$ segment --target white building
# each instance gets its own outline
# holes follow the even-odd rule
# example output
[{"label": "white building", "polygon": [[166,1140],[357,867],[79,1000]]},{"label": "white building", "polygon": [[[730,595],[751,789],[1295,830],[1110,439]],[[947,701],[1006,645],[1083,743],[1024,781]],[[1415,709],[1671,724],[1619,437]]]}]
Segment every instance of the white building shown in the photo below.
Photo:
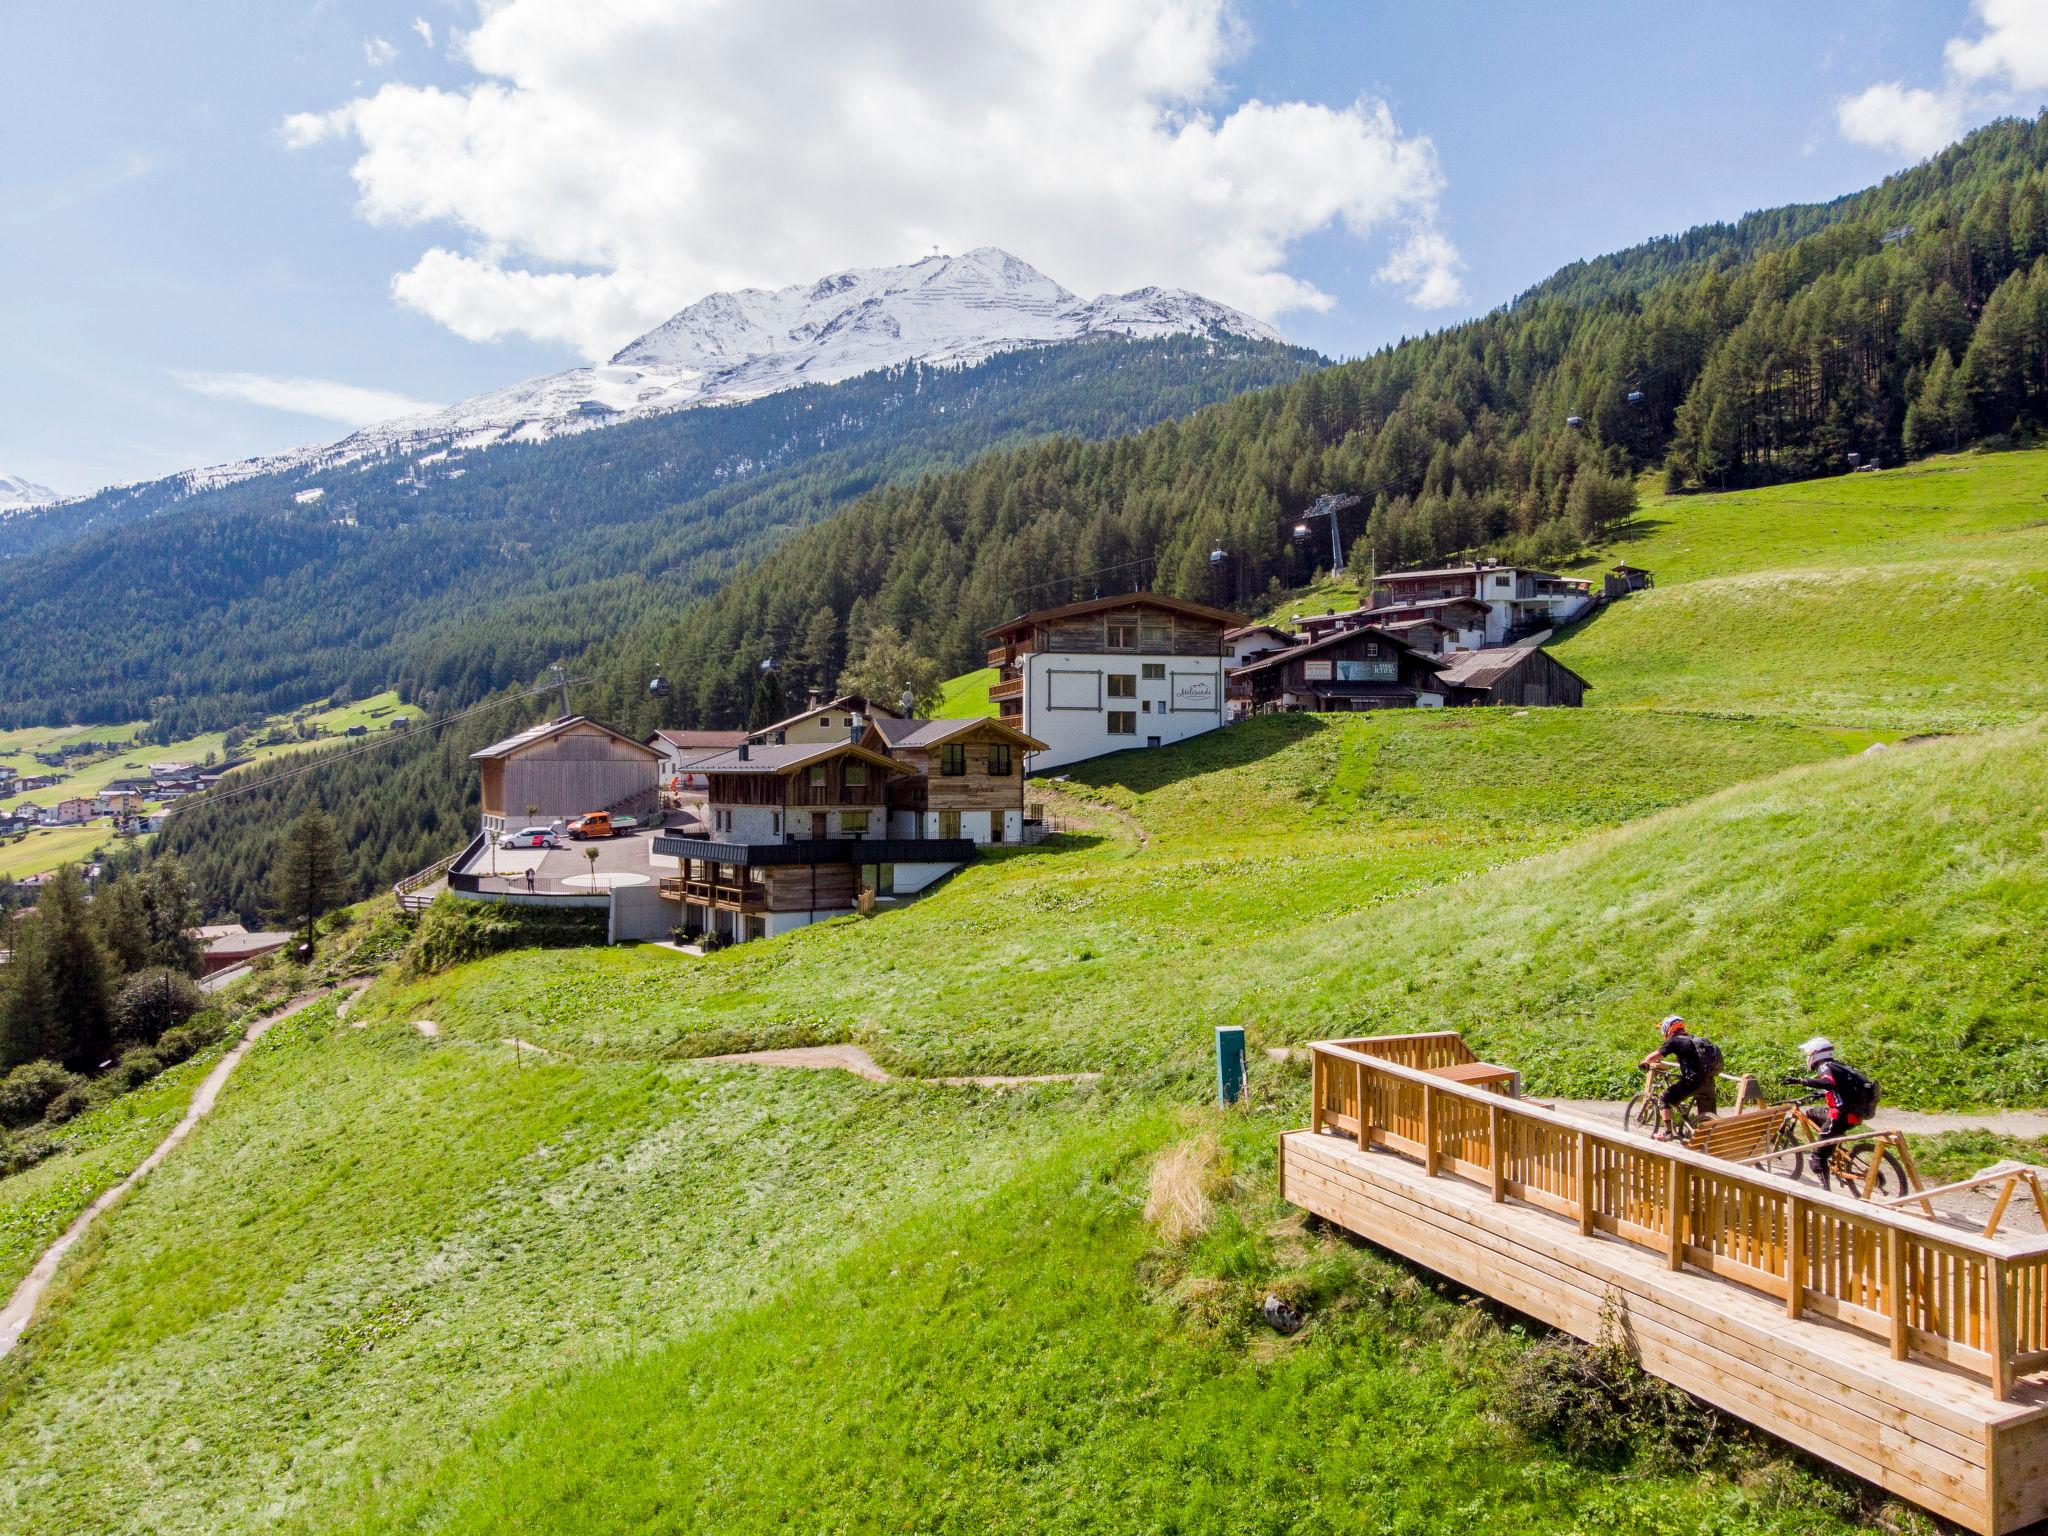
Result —
[{"label": "white building", "polygon": [[1225,723],[1226,633],[1244,624],[1242,616],[1199,604],[1145,592],[1079,602],[1023,615],[990,631],[990,661],[1000,672],[990,691],[1002,722],[1046,744],[1027,757],[1026,770],[1037,773],[1122,749],[1163,746],[1212,730]]},{"label": "white building", "polygon": [[1483,631],[1473,636],[1485,645],[1498,645],[1522,635],[1572,622],[1590,610],[1595,600],[1591,582],[1531,568],[1476,562],[1465,565],[1376,576],[1369,610],[1375,617],[1365,622],[1394,621],[1393,609],[1403,618],[1447,618],[1463,631],[1466,627],[1457,609],[1445,606],[1460,600],[1485,607]]}]

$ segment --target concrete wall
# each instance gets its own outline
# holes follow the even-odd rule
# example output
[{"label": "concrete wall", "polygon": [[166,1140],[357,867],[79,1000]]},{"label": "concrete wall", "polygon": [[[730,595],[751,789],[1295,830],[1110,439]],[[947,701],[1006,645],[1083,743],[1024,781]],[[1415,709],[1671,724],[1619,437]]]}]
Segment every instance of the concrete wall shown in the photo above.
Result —
[{"label": "concrete wall", "polygon": [[[1041,772],[1118,750],[1170,744],[1212,730],[1224,723],[1224,658],[1216,656],[1066,654],[1050,652],[1024,656],[1024,731],[1049,745],[1047,751],[1026,758],[1027,772]],[[1128,675],[1137,679],[1134,698],[1110,698],[1108,678]],[[1112,735],[1107,727],[1112,712],[1134,713],[1135,732]],[[1146,678],[1146,665],[1163,669],[1164,677]],[[1197,697],[1207,700],[1199,707],[1187,707]],[[1091,690],[1088,678],[1099,680]]]}]

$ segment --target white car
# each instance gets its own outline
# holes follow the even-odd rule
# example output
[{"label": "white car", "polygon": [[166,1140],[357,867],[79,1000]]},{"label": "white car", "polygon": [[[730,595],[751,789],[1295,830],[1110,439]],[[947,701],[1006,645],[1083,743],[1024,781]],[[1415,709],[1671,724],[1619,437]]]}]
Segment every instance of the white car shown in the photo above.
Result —
[{"label": "white car", "polygon": [[501,849],[534,848],[552,849],[562,847],[561,842],[548,827],[528,827],[503,833],[498,840],[498,845]]}]

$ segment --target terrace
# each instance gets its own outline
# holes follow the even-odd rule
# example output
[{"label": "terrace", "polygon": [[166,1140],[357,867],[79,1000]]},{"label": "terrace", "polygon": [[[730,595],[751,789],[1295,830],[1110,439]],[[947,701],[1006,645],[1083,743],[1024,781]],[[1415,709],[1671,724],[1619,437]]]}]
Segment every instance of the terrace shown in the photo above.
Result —
[{"label": "terrace", "polygon": [[1485,1074],[1457,1034],[1437,1033],[1315,1043],[1310,1127],[1281,1137],[1281,1193],[1291,1202],[1544,1322],[1589,1340],[1618,1325],[1647,1369],[1711,1403],[1971,1530],[1998,1536],[2048,1516],[2048,1383],[2036,1375],[2048,1367],[2048,1238],[2000,1239],[1572,1117],[1547,1106],[1457,1079]]}]

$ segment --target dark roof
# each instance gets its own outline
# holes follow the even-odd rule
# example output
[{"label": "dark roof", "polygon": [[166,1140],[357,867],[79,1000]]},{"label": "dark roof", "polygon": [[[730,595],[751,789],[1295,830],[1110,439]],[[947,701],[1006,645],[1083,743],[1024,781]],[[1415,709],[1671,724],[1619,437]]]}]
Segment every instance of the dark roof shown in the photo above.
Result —
[{"label": "dark roof", "polygon": [[851,740],[833,742],[751,745],[745,748],[746,758],[740,758],[738,749],[695,760],[690,765],[695,772],[730,774],[779,774],[791,772],[812,762],[845,753],[853,754],[895,772],[909,772],[909,768]]},{"label": "dark roof", "polygon": [[1375,584],[1387,582],[1440,577],[1522,572],[1538,579],[1558,579],[1555,574],[1534,568],[1506,564],[1496,565],[1469,564],[1413,571],[1379,573],[1375,578]]},{"label": "dark roof", "polygon": [[1427,667],[1441,669],[1445,665],[1443,661],[1418,650],[1397,635],[1375,626],[1361,626],[1339,631],[1327,637],[1258,659],[1232,671],[1230,675],[1235,678],[1270,669],[1365,637],[1377,637],[1410,654]]},{"label": "dark roof", "polygon": [[1134,592],[1092,599],[1026,613],[985,631],[990,636],[1004,635],[1031,624],[1130,607],[1151,607],[1184,616],[1208,619],[1222,625],[1226,630],[1245,626],[1248,621],[1245,615],[1185,600],[1148,592]]},{"label": "dark roof", "polygon": [[660,756],[658,750],[643,742],[582,716],[566,716],[538,724],[470,754],[471,760],[490,760],[512,756],[528,747],[577,727],[588,725],[652,757]]},{"label": "dark roof", "polygon": [[1417,611],[1458,607],[1485,609],[1487,605],[1479,599],[1471,597],[1452,597],[1388,603],[1374,609],[1354,610],[1360,613],[1385,612],[1392,610],[1407,611]]},{"label": "dark roof", "polygon": [[245,955],[254,956],[274,951],[290,941],[293,936],[290,932],[257,931],[225,935],[207,944],[204,951],[210,957]]},{"label": "dark roof", "polygon": [[885,704],[877,704],[864,695],[842,695],[806,708],[800,712],[775,723],[763,727],[751,733],[754,739],[762,738],[801,722],[815,715],[829,711],[860,714],[864,716],[900,718],[900,710]]},{"label": "dark roof", "polygon": [[650,746],[658,740],[675,749],[730,749],[747,740],[747,733],[742,730],[680,730],[658,729],[647,739]]},{"label": "dark roof", "polygon": [[1245,625],[1226,631],[1222,638],[1228,642],[1252,633],[1263,632],[1277,636],[1291,644],[1299,643],[1297,637],[1287,630],[1275,624],[1267,623],[1254,623]]},{"label": "dark roof", "polygon": [[[1498,647],[1456,654],[1440,676],[1443,681],[1460,687],[1477,690],[1490,689],[1513,672],[1541,650],[1541,643],[1550,633],[1546,631],[1513,646]],[[1551,662],[1568,672],[1572,671],[1553,656]]]}]

